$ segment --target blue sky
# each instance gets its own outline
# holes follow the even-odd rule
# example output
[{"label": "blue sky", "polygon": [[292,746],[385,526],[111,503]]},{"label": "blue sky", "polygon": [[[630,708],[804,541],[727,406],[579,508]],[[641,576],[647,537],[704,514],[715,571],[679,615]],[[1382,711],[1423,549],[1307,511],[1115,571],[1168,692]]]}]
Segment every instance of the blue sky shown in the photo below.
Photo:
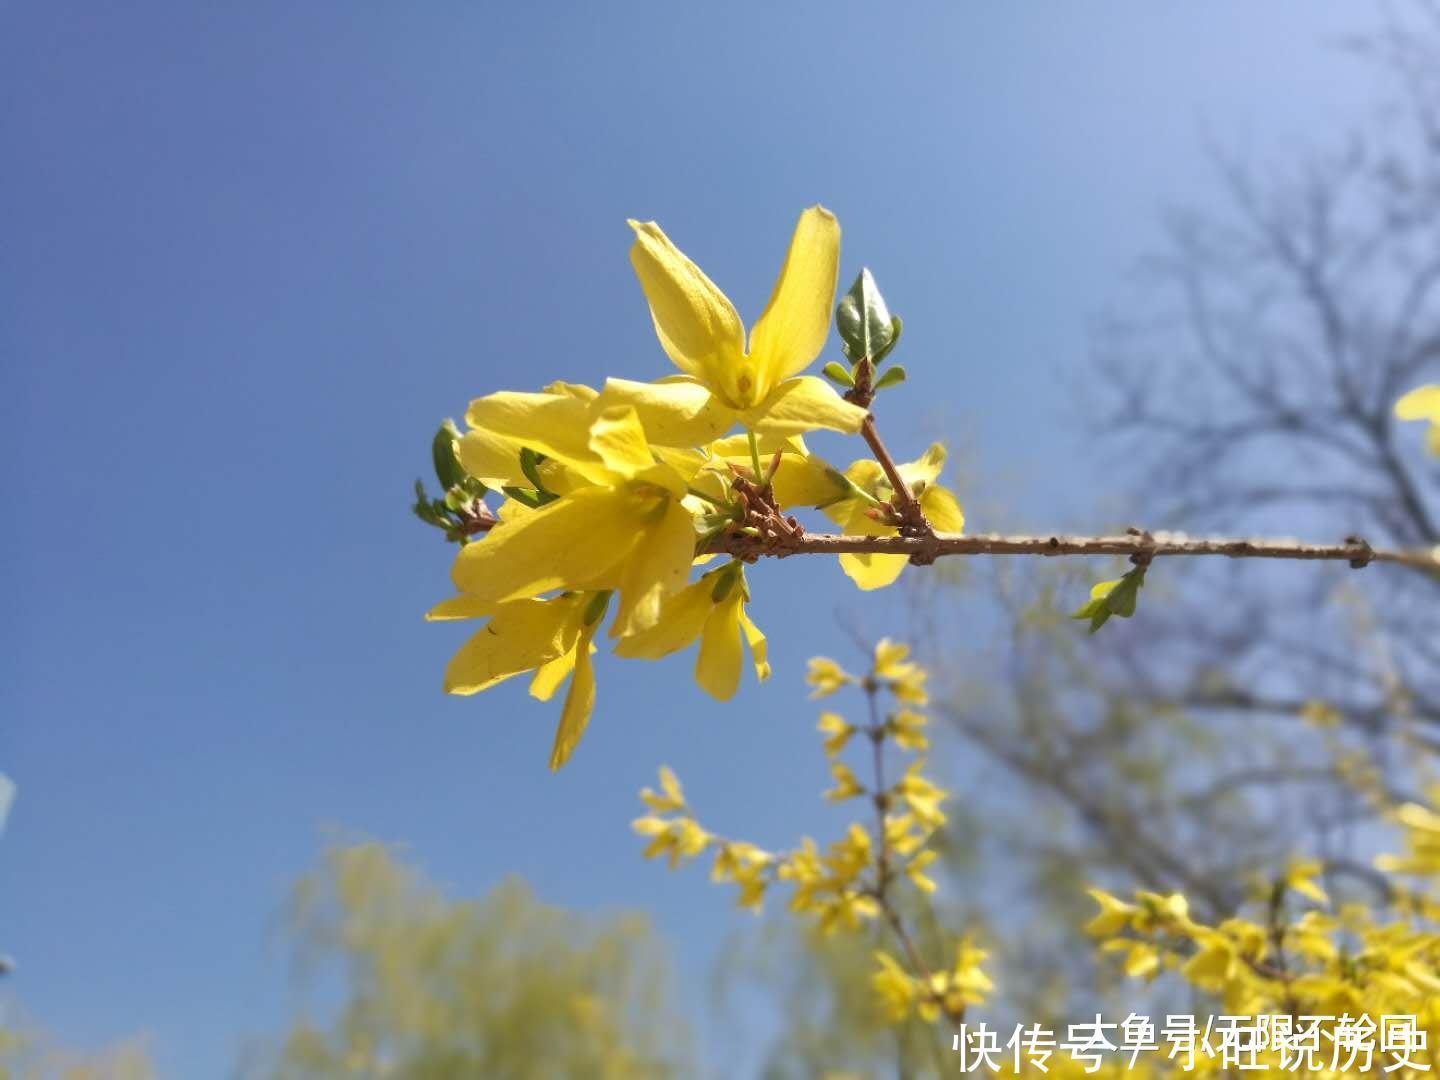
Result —
[{"label": "blue sky", "polygon": [[269,928],[289,882],[310,864],[332,825],[401,844],[439,881],[471,893],[519,871],[549,900],[586,909],[642,907],[673,940],[692,997],[735,915],[700,873],[669,875],[637,858],[634,793],[667,761],[716,828],[774,845],[836,824],[815,796],[826,780],[800,678],[808,654],[851,655],[836,611],[877,635],[905,633],[898,596],[859,596],[828,561],[757,568],[755,617],[771,635],[776,678],[722,708],[699,696],[686,657],[662,666],[601,662],[598,712],[574,762],[556,777],[544,769],[556,712],[508,686],[471,700],[444,698],[439,673],[464,631],[420,621],[448,588],[448,551],[405,508],[436,421],[490,390],[668,372],[626,257],[626,217],[656,218],[752,318],[761,310],[798,210],[823,201],[843,222],[842,278],[869,264],[907,328],[899,354],[912,382],[882,402],[893,449],[910,458],[937,434],[969,451],[971,526],[986,530],[985,506],[1037,527],[1094,519],[1085,491],[1105,478],[1076,430],[1066,379],[1083,370],[1087,327],[1105,303],[1123,302],[1131,260],[1154,242],[1163,205],[1209,195],[1202,139],[1210,135],[1262,162],[1331,134],[1366,102],[1372,75],[1329,44],[1361,11],[1337,2],[1052,5],[876,4],[574,5],[295,3],[109,5],[0,1],[0,492],[9,513],[0,541],[0,766],[21,788],[0,847],[0,948],[20,960],[10,988],[67,1042],[86,1045],[145,1029],[168,1075],[223,1075],[244,1035],[274,1029],[289,1008],[283,959]]}]

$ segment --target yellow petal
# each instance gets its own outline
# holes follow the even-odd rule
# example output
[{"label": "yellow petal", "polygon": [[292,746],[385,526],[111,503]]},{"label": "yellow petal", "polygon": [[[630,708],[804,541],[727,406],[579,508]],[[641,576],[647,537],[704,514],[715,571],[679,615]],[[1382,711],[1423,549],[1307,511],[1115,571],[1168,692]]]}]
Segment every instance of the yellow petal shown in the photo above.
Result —
[{"label": "yellow petal", "polygon": [[922,510],[932,526],[937,532],[958,534],[963,531],[964,521],[963,511],[952,493],[947,489],[937,484],[926,488],[919,500]]},{"label": "yellow petal", "polygon": [[908,557],[904,555],[849,553],[839,556],[840,565],[845,574],[861,589],[867,591],[886,587],[898,579],[908,562]]},{"label": "yellow petal", "polygon": [[744,356],[744,328],[732,304],[719,288],[669,240],[657,224],[628,221],[636,237],[629,256],[648,301],[659,342],[677,367],[715,389],[737,366]]},{"label": "yellow petal", "polygon": [[590,421],[588,441],[589,448],[612,473],[628,478],[655,464],[636,410],[628,406],[618,406],[604,409]]},{"label": "yellow petal", "polygon": [[780,382],[763,402],[743,414],[743,422],[757,432],[776,435],[794,435],[817,429],[833,430],[849,434],[858,433],[867,414],[866,410],[843,400],[827,382],[814,376],[801,376]]},{"label": "yellow petal", "polygon": [[587,726],[595,701],[595,685],[591,654],[591,640],[598,626],[598,621],[582,631],[576,646],[576,665],[562,711],[549,761],[551,771],[561,768],[572,754]]},{"label": "yellow petal", "polygon": [[620,588],[619,606],[610,633],[612,637],[632,634],[653,626],[660,616],[663,599],[684,586],[688,578],[697,538],[691,515],[677,499],[668,502],[661,518],[649,527],[630,558]]},{"label": "yellow petal", "polygon": [[456,443],[459,461],[467,473],[489,486],[497,489],[506,485],[530,486],[530,481],[524,476],[519,463],[519,447],[511,440],[499,437],[487,431],[472,430],[466,432]]},{"label": "yellow petal", "polygon": [[636,410],[648,441],[654,446],[689,448],[704,445],[730,429],[736,421],[736,413],[715,397],[704,384],[679,376],[654,383],[647,383],[613,378],[607,380],[598,402],[601,407],[624,405]]},{"label": "yellow petal", "polygon": [[764,312],[752,329],[748,350],[755,363],[763,392],[807,367],[820,353],[827,338],[837,282],[840,230],[837,219],[824,207],[814,206],[800,214],[783,266]]},{"label": "yellow petal", "polygon": [[528,691],[531,696],[541,701],[548,701],[573,670],[576,664],[577,654],[573,648],[543,665],[536,670]]},{"label": "yellow petal", "polygon": [[756,676],[759,681],[766,681],[772,672],[768,659],[768,648],[765,636],[750,618],[742,606],[739,613],[739,622],[750,650]]},{"label": "yellow petal", "polygon": [[675,593],[662,604],[660,616],[656,623],[648,629],[624,638],[618,642],[614,652],[620,657],[657,660],[688,646],[699,636],[714,606],[712,598],[715,581],[714,576],[707,576]]},{"label": "yellow petal", "polygon": [[475,597],[462,594],[442,601],[425,614],[426,621],[444,621],[488,617],[493,615],[498,608],[494,602],[483,601]]},{"label": "yellow petal", "polygon": [[592,413],[591,402],[577,395],[502,391],[472,401],[465,415],[470,427],[486,433],[490,438],[504,440],[516,447],[526,447],[562,462],[601,482],[608,478],[601,460],[591,451],[588,438]]},{"label": "yellow petal", "polygon": [[612,588],[618,586],[620,569],[642,534],[647,508],[630,491],[593,486],[568,495],[533,513],[496,525],[484,539],[461,548],[452,567],[452,579],[459,591],[492,601],[532,596],[557,588]]},{"label": "yellow petal", "polygon": [[899,464],[898,470],[904,480],[913,487],[920,483],[930,484],[937,480],[943,468],[946,458],[946,451],[944,445],[938,442],[932,444],[919,459],[913,462]]},{"label": "yellow petal", "polygon": [[1440,384],[1430,384],[1413,389],[1398,400],[1394,407],[1395,416],[1402,420],[1429,420],[1440,423]]},{"label": "yellow petal", "polygon": [[831,503],[845,495],[849,489],[832,466],[818,458],[787,455],[782,458],[773,480],[773,493],[782,507],[797,506],[816,506]]},{"label": "yellow petal", "polygon": [[445,692],[463,695],[476,693],[518,673],[537,668],[571,650],[578,633],[578,597],[566,596],[549,601],[521,600],[498,605],[491,620],[459,649],[446,668],[444,682]]},{"label": "yellow petal", "polygon": [[738,687],[743,659],[739,618],[743,597],[737,582],[728,596],[712,610],[704,625],[695,671],[696,682],[717,700],[724,701],[732,697]]}]

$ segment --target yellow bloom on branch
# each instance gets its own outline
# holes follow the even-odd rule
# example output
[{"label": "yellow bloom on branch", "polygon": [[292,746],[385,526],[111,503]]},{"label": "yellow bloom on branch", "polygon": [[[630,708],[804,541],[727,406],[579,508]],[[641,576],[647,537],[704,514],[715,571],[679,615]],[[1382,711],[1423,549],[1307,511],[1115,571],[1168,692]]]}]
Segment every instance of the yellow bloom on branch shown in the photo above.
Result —
[{"label": "yellow bloom on branch", "polygon": [[829,766],[835,783],[834,787],[824,792],[824,798],[830,801],[842,801],[863,795],[865,790],[849,767],[838,761],[832,761]]},{"label": "yellow bloom on branch", "polygon": [[[846,534],[872,536],[898,536],[899,527],[883,520],[884,512],[877,504],[889,502],[895,494],[880,464],[869,458],[853,462],[843,475],[869,498],[857,494],[821,508]],[[963,531],[964,514],[953,493],[937,483],[946,458],[944,446],[936,442],[916,461],[898,465],[897,470],[910,488],[926,518],[937,532],[957,534]],[[838,556],[842,569],[863,591],[889,586],[898,578],[909,560],[906,555],[849,553]]]},{"label": "yellow bloom on branch", "polygon": [[[568,467],[585,484],[536,509],[508,503],[499,523],[486,537],[459,550],[451,574],[457,590],[485,603],[537,596],[553,590],[619,590],[619,607],[611,636],[653,625],[664,597],[680,588],[688,577],[697,537],[690,511],[683,504],[689,477],[674,466],[656,459],[633,408],[609,408],[593,416],[581,413],[591,426],[582,430],[583,442],[567,425],[574,422],[574,400],[557,395],[498,394],[473,403],[467,419],[488,431],[504,416],[533,432],[527,445]],[[459,440],[464,458],[466,438]]]},{"label": "yellow bloom on branch", "polygon": [[823,657],[816,657],[808,660],[806,682],[811,688],[810,696],[812,700],[829,696],[835,693],[845,685],[858,682],[857,678],[843,669],[833,660]]},{"label": "yellow bloom on branch", "polygon": [[541,701],[548,701],[568,677],[570,681],[549,762],[551,770],[559,769],[570,756],[587,726],[594,705],[595,686],[591,656],[594,650],[592,640],[608,604],[608,593],[569,593],[547,600],[525,598],[492,603],[471,595],[459,595],[436,606],[426,616],[433,622],[486,617],[487,623],[462,646],[447,666],[443,683],[447,693],[473,695],[521,672],[534,671],[529,693]]},{"label": "yellow bloom on branch", "polygon": [[859,430],[867,411],[844,401],[824,380],[798,374],[820,354],[828,335],[838,273],[840,228],[834,216],[819,205],[802,212],[767,308],[747,334],[731,300],[652,222],[629,221],[636,238],[629,255],[646,297],[660,344],[684,377],[653,385],[650,392],[657,400],[672,394],[676,401],[693,401],[693,387],[703,387],[710,397],[709,409],[723,424],[717,435],[737,422],[757,432],[792,434],[822,428],[854,433]]},{"label": "yellow bloom on branch", "polygon": [[700,646],[695,668],[696,683],[718,700],[728,700],[737,690],[743,665],[742,643],[748,646],[757,678],[763,682],[770,674],[765,636],[744,611],[749,597],[742,564],[734,562],[707,574],[668,598],[662,605],[653,625],[621,640],[616,647],[617,656],[654,660],[683,649],[699,638]]},{"label": "yellow bloom on branch", "polygon": [[654,814],[675,812],[685,809],[686,804],[680,783],[672,770],[666,766],[662,766],[659,771],[660,793],[648,787],[641,790],[640,797]]},{"label": "yellow bloom on branch", "polygon": [[823,746],[826,757],[833,757],[842,751],[856,730],[854,726],[845,721],[840,715],[832,712],[824,712],[820,716],[816,729],[826,736]]}]

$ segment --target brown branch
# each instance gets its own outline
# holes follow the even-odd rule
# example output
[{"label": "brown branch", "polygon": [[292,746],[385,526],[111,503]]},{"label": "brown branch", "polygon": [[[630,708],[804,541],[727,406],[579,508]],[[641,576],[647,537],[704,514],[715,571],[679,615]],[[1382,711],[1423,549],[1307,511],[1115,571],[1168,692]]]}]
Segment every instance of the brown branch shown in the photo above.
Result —
[{"label": "brown branch", "polygon": [[872,536],[817,534],[751,536],[737,533],[722,534],[708,545],[706,552],[753,559],[763,556],[783,557],[800,554],[840,555],[845,553],[906,555],[915,563],[925,563],[942,556],[975,555],[1048,556],[1129,556],[1139,559],[1179,556],[1216,556],[1314,561],[1341,561],[1359,569],[1373,562],[1391,563],[1423,571],[1440,572],[1440,556],[1427,549],[1374,549],[1363,539],[1353,536],[1338,544],[1314,544],[1285,539],[1193,538],[1181,533],[1150,533],[1134,530],[1124,535],[1096,536],[957,535],[951,534]]},{"label": "brown branch", "polygon": [[873,414],[867,416],[862,424],[860,432],[883,471],[894,493],[895,514],[900,518],[899,528],[902,536],[934,537],[934,530],[924,515],[917,499],[895,464],[878,432]]}]

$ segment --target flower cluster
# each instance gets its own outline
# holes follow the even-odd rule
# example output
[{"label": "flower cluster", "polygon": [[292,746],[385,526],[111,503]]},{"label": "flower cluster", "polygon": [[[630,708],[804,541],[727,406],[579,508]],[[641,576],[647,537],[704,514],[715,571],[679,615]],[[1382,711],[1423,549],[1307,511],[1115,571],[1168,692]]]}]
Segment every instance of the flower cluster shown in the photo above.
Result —
[{"label": "flower cluster", "polygon": [[[957,943],[952,965],[932,972],[921,965],[916,947],[905,932],[896,894],[897,883],[907,882],[912,900],[922,903],[937,885],[925,872],[938,856],[927,844],[946,820],[941,805],[948,794],[924,775],[924,759],[916,758],[892,784],[884,779],[887,747],[918,754],[928,750],[926,670],[910,660],[908,647],[884,639],[875,647],[872,667],[863,675],[851,674],[830,658],[811,659],[807,679],[814,699],[828,697],[849,686],[864,691],[869,717],[855,724],[833,711],[822,712],[817,726],[835,784],[824,796],[833,803],[866,798],[874,809],[874,825],[851,822],[841,836],[823,848],[807,836],[792,850],[777,852],[715,834],[695,821],[675,774],[662,767],[658,791],[646,787],[639,795],[649,811],[632,824],[635,831],[647,839],[646,858],[666,856],[672,868],[713,851],[712,881],[736,885],[738,906],[759,911],[772,887],[789,886],[788,910],[809,920],[823,934],[858,931],[869,921],[883,918],[895,934],[899,955],[880,949],[873,984],[883,1013],[897,1024],[915,1014],[925,1020],[962,1016],[966,1006],[981,1001],[992,985],[980,966],[985,955],[966,939]],[[872,778],[863,782],[843,756],[854,741],[865,745]]]},{"label": "flower cluster", "polygon": [[[471,402],[464,431],[444,426],[434,442],[436,469],[446,497],[430,500],[421,487],[415,513],[461,544],[451,575],[458,594],[430,611],[430,619],[481,619],[485,624],[458,650],[444,673],[447,692],[470,695],[518,674],[531,673],[531,695],[546,701],[569,681],[549,765],[560,768],[580,740],[596,700],[592,654],[606,636],[622,658],[657,659],[699,642],[694,678],[704,690],[722,701],[736,693],[747,648],[758,680],[769,675],[765,638],[747,613],[751,594],[744,563],[805,532],[791,511],[819,509],[850,532],[865,536],[897,535],[908,526],[959,532],[964,518],[954,497],[937,483],[945,451],[937,444],[911,464],[858,460],[842,471],[811,455],[802,437],[819,429],[860,433],[876,391],[901,379],[872,379],[875,367],[898,339],[899,319],[876,323],[882,304],[867,273],[839,309],[852,365],[826,364],[831,382],[801,373],[817,358],[828,338],[838,270],[840,229],[834,216],[818,205],[802,212],[768,305],[747,333],[731,302],[655,223],[634,222],[630,259],[644,293],[660,345],[680,373],[652,383],[610,378],[600,389],[557,382],[537,392],[497,392]],[[842,569],[863,589],[892,583],[906,564],[905,554],[841,554]],[[691,579],[692,567],[706,563],[719,550],[730,560]],[[503,499],[493,510],[484,500],[494,491]]]},{"label": "flower cluster", "polygon": [[1217,998],[1224,1013],[1335,1018],[1413,1016],[1423,1040],[1421,1052],[1402,1063],[1380,1064],[1392,1076],[1421,1076],[1440,1061],[1440,906],[1426,887],[1440,879],[1440,814],[1419,804],[1406,804],[1393,813],[1405,836],[1406,854],[1377,859],[1378,872],[1418,878],[1420,888],[1407,887],[1398,879],[1386,879],[1390,902],[1378,909],[1355,903],[1333,904],[1320,880],[1324,867],[1317,861],[1297,860],[1276,880],[1257,890],[1254,917],[1236,916],[1212,925],[1194,918],[1184,896],[1139,892],[1128,901],[1096,889],[1090,892],[1100,909],[1087,928],[1104,953],[1118,955],[1126,975],[1151,980],[1172,969],[1196,989]]}]

